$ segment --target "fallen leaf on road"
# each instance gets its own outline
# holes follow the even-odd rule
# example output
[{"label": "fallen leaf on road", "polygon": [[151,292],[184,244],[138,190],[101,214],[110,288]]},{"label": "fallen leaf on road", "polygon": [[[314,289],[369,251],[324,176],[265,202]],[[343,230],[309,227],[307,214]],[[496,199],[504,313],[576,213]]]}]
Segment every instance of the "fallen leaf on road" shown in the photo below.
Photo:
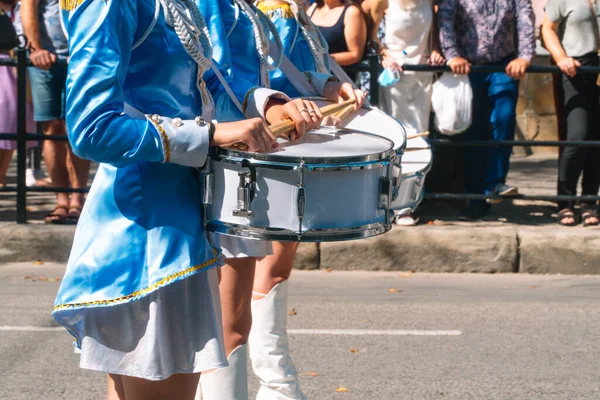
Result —
[{"label": "fallen leaf on road", "polygon": [[392,288],[391,289],[390,287],[389,292],[392,293],[402,292],[403,291],[398,289]]},{"label": "fallen leaf on road", "polygon": [[297,313],[295,309],[294,308],[290,311],[289,311],[288,315],[290,316],[294,316],[298,314]]},{"label": "fallen leaf on road", "polygon": [[540,287],[537,285],[532,285],[528,287],[534,289]]},{"label": "fallen leaf on road", "polygon": [[34,264],[35,265],[43,265],[44,263],[44,262],[37,260],[39,261],[35,261]]},{"label": "fallen leaf on road", "polygon": [[332,268],[328,268],[327,267],[326,272],[331,272],[334,270]]},{"label": "fallen leaf on road", "polygon": [[359,351],[359,349],[355,348],[351,348],[350,351],[352,353],[358,353]]},{"label": "fallen leaf on road", "polygon": [[319,376],[319,374],[315,372],[304,372],[299,374],[301,375],[299,376],[308,376],[315,377]]},{"label": "fallen leaf on road", "polygon": [[401,277],[412,277],[413,275],[413,273],[411,272],[408,272],[404,273],[399,273],[398,276]]},{"label": "fallen leaf on road", "polygon": [[428,220],[427,225],[435,225],[434,221],[429,221]]},{"label": "fallen leaf on road", "polygon": [[337,393],[346,393],[350,391],[345,387],[338,387],[336,390]]},{"label": "fallen leaf on road", "polygon": [[25,276],[24,279],[31,279],[34,277],[30,276]]},{"label": "fallen leaf on road", "polygon": [[48,282],[56,282],[60,280],[60,278],[48,278]]},{"label": "fallen leaf on road", "polygon": [[46,277],[39,277],[38,280],[43,281],[48,281],[48,278]]}]

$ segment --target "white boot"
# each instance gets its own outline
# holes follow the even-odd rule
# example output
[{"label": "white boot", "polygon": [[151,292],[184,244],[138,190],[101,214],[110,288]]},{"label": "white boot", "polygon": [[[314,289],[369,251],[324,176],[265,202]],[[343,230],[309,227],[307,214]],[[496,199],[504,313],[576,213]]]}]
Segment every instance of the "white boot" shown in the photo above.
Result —
[{"label": "white boot", "polygon": [[273,288],[262,300],[252,300],[252,326],[248,341],[251,361],[254,372],[260,379],[260,385],[256,400],[306,400],[300,389],[297,372],[289,354],[287,331],[287,306],[288,282],[284,281]]},{"label": "white boot", "polygon": [[196,400],[248,400],[247,362],[248,350],[248,344],[243,344],[234,349],[228,357],[229,366],[215,370],[215,371],[201,374],[200,383],[200,387],[196,395]]}]

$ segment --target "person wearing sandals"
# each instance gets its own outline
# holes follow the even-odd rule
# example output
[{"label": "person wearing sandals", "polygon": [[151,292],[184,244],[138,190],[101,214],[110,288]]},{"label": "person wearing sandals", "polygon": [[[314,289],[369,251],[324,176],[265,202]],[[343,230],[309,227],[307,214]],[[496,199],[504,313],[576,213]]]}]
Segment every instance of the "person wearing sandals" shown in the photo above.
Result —
[{"label": "person wearing sandals", "polygon": [[[600,140],[600,92],[595,75],[579,74],[576,68],[580,66],[599,66],[598,17],[599,7],[598,0],[548,0],[545,10],[545,16],[542,28],[544,44],[563,73],[557,94],[560,101],[557,106],[562,108],[565,118],[561,122],[566,131],[567,140],[585,140],[596,141]],[[566,146],[562,150],[559,158],[558,175],[558,195],[577,195],[577,182],[582,174],[582,195],[597,195],[600,185],[600,150],[596,148]],[[575,201],[559,201],[558,206],[557,223],[566,226],[573,226],[577,224],[574,208]],[[596,205],[588,203],[580,203],[580,217],[584,226],[598,225],[600,221]]]},{"label": "person wearing sandals", "polygon": [[215,109],[230,107],[229,99],[211,66],[213,51],[204,19],[193,0],[62,0],[63,15],[71,52],[66,101],[68,135],[76,155],[100,163],[77,229],[66,272],[56,297],[53,316],[73,337],[82,368],[109,374],[108,398],[121,400],[164,399],[193,400],[201,372],[228,366],[223,340],[217,269],[223,262],[221,251],[210,242],[202,224],[201,207],[203,192],[197,169],[205,165],[210,147],[243,143],[252,151],[264,151],[274,146],[275,138],[262,119],[267,96],[259,88],[248,96],[248,119],[227,123],[211,123]]},{"label": "person wearing sandals", "polygon": [[[24,33],[27,38],[31,61],[33,66],[28,69],[31,86],[35,121],[39,122],[43,133],[50,136],[64,135],[66,131],[65,122],[65,86],[68,62],[68,44],[60,23],[59,12],[59,0],[21,0],[21,17]],[[78,188],[84,188],[88,185],[89,161],[81,159],[75,155],[67,142],[63,141],[45,140],[43,146],[45,164],[52,182],[39,181],[39,185]],[[56,207],[46,217],[44,221],[51,224],[77,224],[85,199],[85,193],[56,193]]]}]

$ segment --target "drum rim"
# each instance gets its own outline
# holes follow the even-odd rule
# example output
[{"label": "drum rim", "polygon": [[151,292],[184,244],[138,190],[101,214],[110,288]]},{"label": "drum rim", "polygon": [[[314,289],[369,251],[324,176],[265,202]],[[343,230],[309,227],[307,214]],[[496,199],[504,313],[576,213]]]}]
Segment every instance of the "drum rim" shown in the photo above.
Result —
[{"label": "drum rim", "polygon": [[[403,136],[403,141],[401,145],[397,148],[395,148],[396,152],[400,155],[407,146],[407,132],[405,127],[402,122],[374,106],[366,104],[362,104],[361,108],[371,111],[375,111],[379,112],[383,114],[397,123],[402,128]],[[333,104],[334,102],[323,97],[315,96],[311,96],[307,97],[300,97],[304,100],[313,101],[323,101],[328,102]],[[380,136],[381,135],[373,134],[372,135]],[[372,134],[367,132],[365,133]]]},{"label": "drum rim", "polygon": [[[330,242],[354,240],[374,237],[388,232],[392,227],[391,223],[377,222],[353,227],[320,229],[307,230],[300,233],[287,229],[274,228],[270,227],[260,227],[231,223],[215,220],[210,220],[205,223],[205,229],[213,233],[252,240],[282,241],[289,242]],[[385,211],[390,213],[390,222],[393,215],[393,210]]]},{"label": "drum rim", "polygon": [[350,163],[376,163],[388,161],[392,162],[397,154],[393,141],[385,137],[378,135],[358,130],[342,128],[337,128],[337,131],[356,133],[362,135],[375,136],[387,142],[390,148],[381,152],[361,155],[328,157],[300,156],[283,156],[271,153],[262,153],[248,152],[240,150],[213,147],[210,154],[211,158],[217,161],[224,159],[232,158],[247,159],[251,162],[255,160],[265,165],[274,164],[285,164],[289,165],[293,164],[309,166],[314,165],[326,169],[329,164],[331,168],[343,166]]}]

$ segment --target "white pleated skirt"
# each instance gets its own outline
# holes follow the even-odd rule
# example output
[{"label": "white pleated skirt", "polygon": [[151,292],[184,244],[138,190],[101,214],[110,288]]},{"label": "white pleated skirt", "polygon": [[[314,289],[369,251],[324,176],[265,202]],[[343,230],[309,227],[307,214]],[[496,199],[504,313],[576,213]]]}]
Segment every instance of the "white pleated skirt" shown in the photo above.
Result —
[{"label": "white pleated skirt", "polygon": [[217,269],[211,269],[165,286],[136,301],[111,307],[91,308],[85,315],[84,332],[80,353],[80,366],[85,369],[152,380],[163,380],[176,373],[193,373],[228,366],[223,343],[223,339]]},{"label": "white pleated skirt", "polygon": [[268,241],[257,240],[210,233],[209,235],[211,242],[215,244],[215,246],[220,247],[222,251],[222,255],[228,258],[263,257],[267,255],[273,254],[272,242]]}]

